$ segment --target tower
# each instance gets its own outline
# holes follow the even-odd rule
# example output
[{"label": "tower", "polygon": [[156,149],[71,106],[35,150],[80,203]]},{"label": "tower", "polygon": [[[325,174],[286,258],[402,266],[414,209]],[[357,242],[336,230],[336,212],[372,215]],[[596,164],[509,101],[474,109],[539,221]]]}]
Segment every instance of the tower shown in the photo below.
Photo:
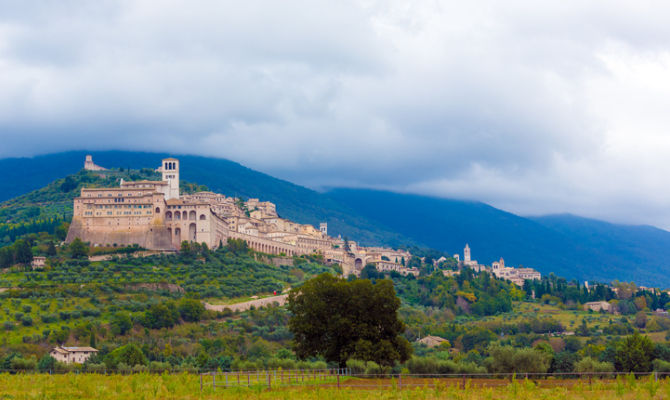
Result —
[{"label": "tower", "polygon": [[464,263],[468,264],[471,260],[471,254],[470,249],[468,244],[467,243],[464,249]]},{"label": "tower", "polygon": [[321,232],[324,236],[327,236],[327,224],[326,222],[322,222],[321,224],[320,222],[319,228]]},{"label": "tower", "polygon": [[176,198],[174,199],[179,199],[179,161],[174,158],[167,158],[162,160],[162,166],[161,170],[162,174],[162,180],[168,182],[168,185],[166,193],[166,200]]}]

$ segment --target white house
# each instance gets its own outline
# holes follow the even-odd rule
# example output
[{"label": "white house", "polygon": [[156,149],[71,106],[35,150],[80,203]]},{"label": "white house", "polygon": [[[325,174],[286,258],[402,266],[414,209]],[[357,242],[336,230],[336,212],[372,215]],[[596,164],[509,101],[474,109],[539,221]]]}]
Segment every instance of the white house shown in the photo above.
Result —
[{"label": "white house", "polygon": [[50,355],[57,361],[65,363],[83,363],[90,357],[99,351],[91,347],[68,347],[58,346],[51,351]]}]

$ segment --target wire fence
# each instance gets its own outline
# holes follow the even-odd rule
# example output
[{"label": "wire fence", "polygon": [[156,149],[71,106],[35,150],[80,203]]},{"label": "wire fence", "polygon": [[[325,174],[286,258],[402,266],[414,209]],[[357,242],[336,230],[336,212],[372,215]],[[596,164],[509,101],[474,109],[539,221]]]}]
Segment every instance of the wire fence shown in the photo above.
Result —
[{"label": "wire fence", "polygon": [[395,374],[381,373],[377,374],[361,373],[354,373],[348,368],[342,369],[314,370],[268,370],[262,371],[208,372],[200,374],[200,389],[209,386],[216,388],[252,387],[269,389],[292,386],[313,386],[347,388],[394,388],[399,389],[421,387],[431,388],[448,386],[467,387],[487,387],[506,386],[519,380],[531,380],[537,385],[543,387],[570,386],[580,384],[591,385],[595,382],[611,382],[620,377],[630,377],[634,379],[645,377],[656,381],[670,377],[670,372],[572,372],[538,373],[534,372],[524,373],[497,373],[439,374],[429,373],[423,374],[409,373]]}]

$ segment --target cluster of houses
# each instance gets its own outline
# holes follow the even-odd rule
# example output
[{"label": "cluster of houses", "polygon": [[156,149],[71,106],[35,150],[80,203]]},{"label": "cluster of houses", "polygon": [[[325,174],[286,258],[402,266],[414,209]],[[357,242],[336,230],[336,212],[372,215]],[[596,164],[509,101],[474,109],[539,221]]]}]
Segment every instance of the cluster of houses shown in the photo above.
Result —
[{"label": "cluster of houses", "polygon": [[[459,267],[468,267],[477,272],[487,271],[498,278],[507,280],[519,286],[523,286],[525,280],[541,280],[541,273],[532,268],[517,268],[509,266],[505,266],[505,262],[502,257],[497,261],[493,262],[491,266],[479,264],[476,260],[472,260],[471,255],[471,250],[468,244],[465,245],[462,261],[459,254],[454,254],[453,258],[457,260]],[[445,276],[450,276],[457,273],[456,271],[444,270]]]}]

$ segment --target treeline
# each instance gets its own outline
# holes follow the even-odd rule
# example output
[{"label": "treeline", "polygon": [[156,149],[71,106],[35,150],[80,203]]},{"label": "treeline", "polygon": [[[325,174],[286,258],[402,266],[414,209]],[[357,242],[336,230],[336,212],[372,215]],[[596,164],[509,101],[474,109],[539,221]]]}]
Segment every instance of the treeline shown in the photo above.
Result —
[{"label": "treeline", "polygon": [[0,246],[12,244],[16,239],[29,234],[36,234],[41,232],[45,232],[49,234],[54,235],[60,240],[64,240],[67,234],[67,225],[63,219],[59,217],[43,219],[17,224],[0,224]]},{"label": "treeline", "polygon": [[626,315],[633,314],[645,310],[665,309],[670,307],[670,295],[665,291],[643,289],[638,289],[635,284],[615,281],[610,285],[599,283],[592,284],[588,287],[575,281],[569,281],[551,274],[539,280],[525,281],[523,287],[525,294],[526,300],[538,300],[545,303],[561,303],[565,305],[576,305],[596,301],[607,301],[611,303],[613,310]]},{"label": "treeline", "polygon": [[584,345],[576,338],[563,338],[553,337],[537,341],[532,345],[525,347],[517,347],[501,342],[490,344],[481,352],[475,350],[462,354],[453,355],[448,352],[440,349],[427,354],[422,352],[408,361],[406,366],[410,372],[426,374],[469,373],[596,373],[619,372],[670,372],[670,345],[666,343],[654,343],[647,337],[636,333],[629,336],[609,342],[605,345],[589,344]]},{"label": "treeline", "polygon": [[395,272],[388,274],[393,279],[398,296],[411,304],[450,310],[456,315],[469,314],[480,316],[492,315],[512,311],[512,300],[521,300],[524,294],[511,283],[498,279],[486,272],[475,274],[470,268],[464,268],[460,273],[453,276],[446,276],[440,271],[417,278],[413,276],[403,276]]}]

